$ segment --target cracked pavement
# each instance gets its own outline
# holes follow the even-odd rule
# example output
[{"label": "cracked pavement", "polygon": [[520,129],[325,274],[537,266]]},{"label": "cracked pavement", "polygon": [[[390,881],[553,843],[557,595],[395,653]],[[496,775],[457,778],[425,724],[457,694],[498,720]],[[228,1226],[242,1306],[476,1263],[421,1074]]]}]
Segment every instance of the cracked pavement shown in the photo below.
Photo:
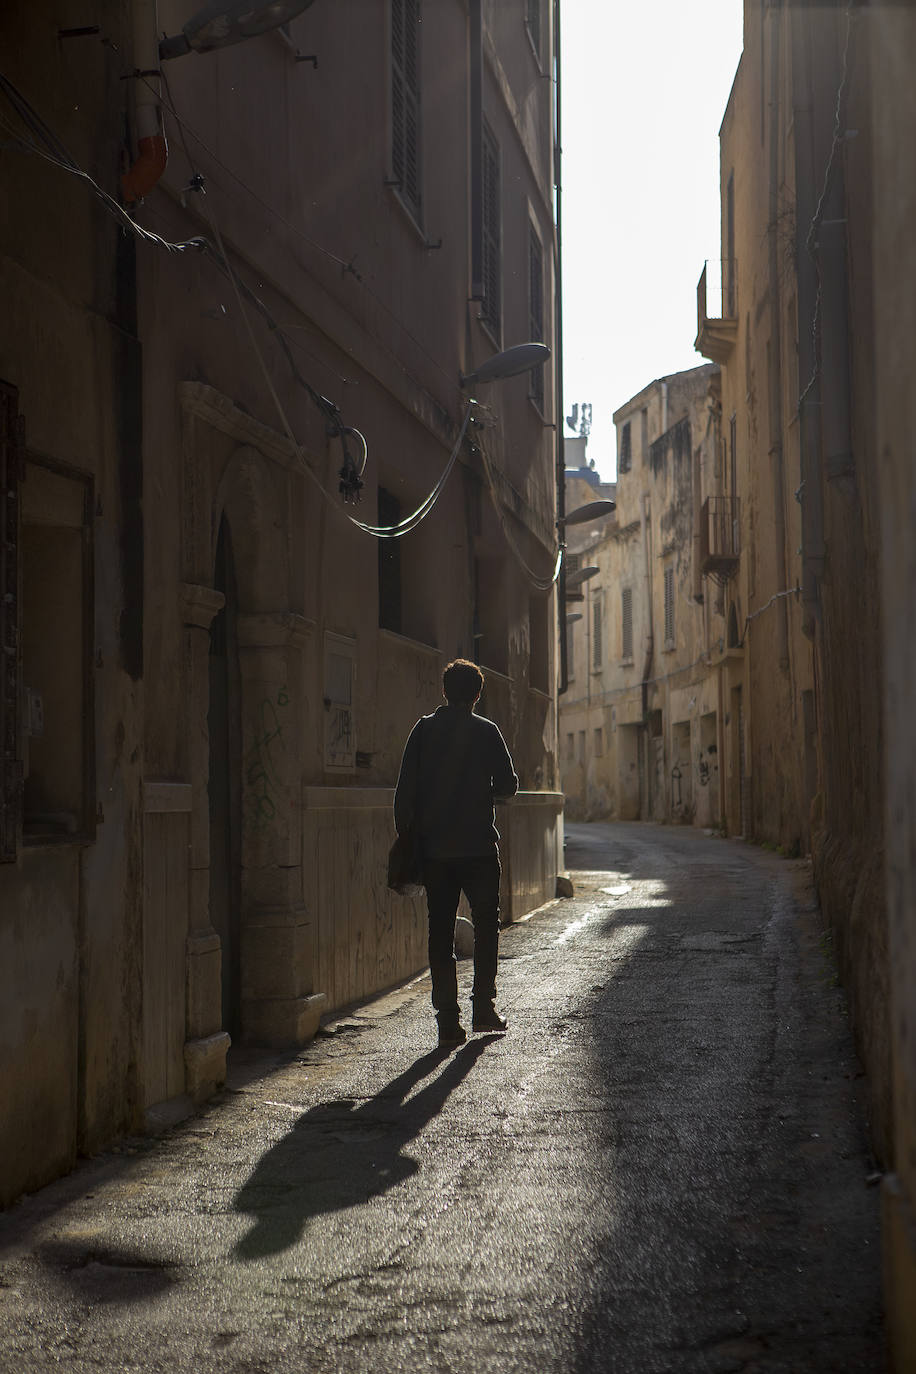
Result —
[{"label": "cracked pavement", "polygon": [[[711,834],[633,823],[569,825],[567,856],[577,895],[553,902],[502,934],[498,1002],[511,1021],[507,1036],[475,1036],[449,1056],[436,1052],[427,977],[339,1017],[305,1050],[286,1055],[233,1052],[228,1089],[196,1116],[159,1137],[129,1140],[0,1215],[0,1370],[310,1372],[401,1371],[680,1374],[776,1374],[884,1370],[877,1191],[862,1118],[861,1081],[807,867]],[[466,998],[471,964],[463,960],[458,972]]]}]

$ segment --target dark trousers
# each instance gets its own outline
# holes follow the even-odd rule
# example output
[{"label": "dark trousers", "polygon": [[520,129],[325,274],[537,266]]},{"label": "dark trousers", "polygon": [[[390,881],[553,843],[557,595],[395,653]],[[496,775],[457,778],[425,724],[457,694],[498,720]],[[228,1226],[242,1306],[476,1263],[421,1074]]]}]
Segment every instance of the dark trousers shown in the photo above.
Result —
[{"label": "dark trousers", "polygon": [[458,1017],[457,979],[454,946],[455,924],[460,894],[463,889],[469,903],[474,929],[474,977],[472,995],[475,1006],[491,1007],[495,999],[498,949],[500,865],[498,855],[492,855],[441,859],[426,858],[423,865],[423,877],[427,895],[429,922],[429,960],[432,982],[432,1002],[441,1023]]}]

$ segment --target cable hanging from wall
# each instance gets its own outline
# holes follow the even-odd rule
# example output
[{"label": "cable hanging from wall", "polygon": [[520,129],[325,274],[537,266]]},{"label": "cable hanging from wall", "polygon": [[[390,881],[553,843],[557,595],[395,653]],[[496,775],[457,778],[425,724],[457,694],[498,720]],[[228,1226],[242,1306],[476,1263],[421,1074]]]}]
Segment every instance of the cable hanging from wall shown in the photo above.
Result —
[{"label": "cable hanging from wall", "polygon": [[[411,514],[394,526],[375,526],[359,520],[341,508],[308,464],[275,387],[245,306],[245,300],[258,312],[281,347],[295,382],[305,391],[325,417],[330,434],[340,439],[345,461],[340,471],[339,493],[346,500],[358,500],[368,456],[368,444],[359,430],[343,424],[339,408],[314,388],[301,373],[293,357],[288,340],[267,306],[238,276],[227,253],[212,210],[206,202],[204,213],[216,243],[201,235],[175,243],[144,228],[78,164],[51,129],[13,83],[0,72],[0,90],[31,135],[26,137],[0,114],[0,125],[12,136],[13,146],[42,158],[86,183],[127,233],[171,253],[193,251],[205,255],[227,277],[234,291],[245,328],[285,434],[300,461],[300,467],[325,500],[355,527],[375,538],[397,538],[413,530],[433,510],[460,452],[475,401],[469,400],[448,463],[430,493]],[[195,171],[189,188],[204,197],[206,190],[203,177]],[[349,444],[356,441],[360,456],[354,457]]]},{"label": "cable hanging from wall", "polygon": [[563,545],[558,545],[553,572],[549,577],[538,574],[527,561],[509,525],[508,520],[497,490],[488,454],[483,444],[479,443],[474,446],[480,454],[491,499],[505,538],[514,556],[531,584],[538,590],[545,592],[551,589],[559,577],[563,558]]}]

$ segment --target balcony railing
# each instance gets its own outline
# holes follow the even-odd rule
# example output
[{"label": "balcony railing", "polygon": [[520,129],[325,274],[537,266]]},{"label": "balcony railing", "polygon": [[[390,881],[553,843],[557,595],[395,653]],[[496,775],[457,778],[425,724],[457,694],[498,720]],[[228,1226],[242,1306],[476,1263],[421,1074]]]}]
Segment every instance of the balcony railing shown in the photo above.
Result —
[{"label": "balcony railing", "polygon": [[738,305],[737,294],[737,261],[732,259],[706,261],[698,283],[697,294],[698,333],[695,342],[696,349],[711,360],[722,363],[727,361],[734,346],[737,332]]},{"label": "balcony railing", "polygon": [[702,506],[700,529],[700,556],[702,573],[728,579],[737,569],[740,553],[740,507],[739,498],[731,496],[708,497]]}]

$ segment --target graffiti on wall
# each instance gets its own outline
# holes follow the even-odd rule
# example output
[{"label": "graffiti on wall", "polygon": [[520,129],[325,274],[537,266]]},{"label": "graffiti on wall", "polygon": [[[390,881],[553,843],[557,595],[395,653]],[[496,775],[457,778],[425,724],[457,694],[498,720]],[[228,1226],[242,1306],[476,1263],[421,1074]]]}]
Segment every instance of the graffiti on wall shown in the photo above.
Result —
[{"label": "graffiti on wall", "polygon": [[265,698],[258,706],[252,741],[244,763],[244,779],[245,813],[250,824],[257,829],[269,824],[275,819],[283,793],[282,766],[286,748],[279,711],[288,705],[289,699],[287,689],[281,686],[275,698]]}]

